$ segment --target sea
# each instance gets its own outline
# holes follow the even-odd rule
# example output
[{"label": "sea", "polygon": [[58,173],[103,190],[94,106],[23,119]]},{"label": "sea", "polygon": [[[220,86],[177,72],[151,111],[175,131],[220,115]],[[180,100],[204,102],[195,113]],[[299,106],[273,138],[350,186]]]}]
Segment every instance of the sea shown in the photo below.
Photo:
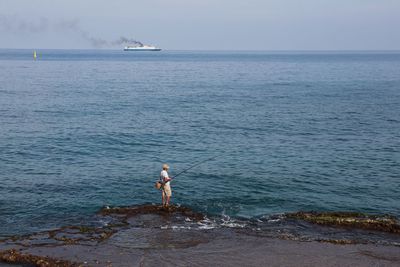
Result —
[{"label": "sea", "polygon": [[37,49],[37,59],[33,60],[33,50],[0,49],[0,237],[27,234],[86,222],[103,207],[117,207],[161,203],[161,194],[153,187],[165,162],[170,166],[169,174],[173,176],[189,168],[171,182],[173,204],[186,207],[211,217],[251,220],[300,211],[350,211],[400,217],[400,51],[189,51],[125,52],[121,50],[55,50]]}]

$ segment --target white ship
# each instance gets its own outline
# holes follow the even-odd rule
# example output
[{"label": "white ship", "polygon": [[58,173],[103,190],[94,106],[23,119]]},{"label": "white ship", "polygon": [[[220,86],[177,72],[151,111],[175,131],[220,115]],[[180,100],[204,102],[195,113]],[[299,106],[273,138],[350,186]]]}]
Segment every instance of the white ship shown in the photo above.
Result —
[{"label": "white ship", "polygon": [[140,44],[142,45],[129,45],[124,48],[124,51],[161,51],[161,49],[154,46],[146,45]]}]

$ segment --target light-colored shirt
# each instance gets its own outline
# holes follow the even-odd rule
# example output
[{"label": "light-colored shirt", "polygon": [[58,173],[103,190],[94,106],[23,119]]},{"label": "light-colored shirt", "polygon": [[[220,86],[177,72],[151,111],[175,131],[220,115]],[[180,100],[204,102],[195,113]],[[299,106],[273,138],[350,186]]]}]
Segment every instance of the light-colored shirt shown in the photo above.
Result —
[{"label": "light-colored shirt", "polygon": [[[165,182],[165,179],[168,178],[169,178],[169,176],[166,170],[162,170],[160,174],[160,181]],[[170,183],[168,182],[170,181],[166,182],[166,183]]]}]

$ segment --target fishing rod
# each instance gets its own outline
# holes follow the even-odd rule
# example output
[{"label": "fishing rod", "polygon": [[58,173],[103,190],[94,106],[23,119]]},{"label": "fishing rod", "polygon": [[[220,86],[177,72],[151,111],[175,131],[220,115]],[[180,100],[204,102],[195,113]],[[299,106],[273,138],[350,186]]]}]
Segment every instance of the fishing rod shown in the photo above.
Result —
[{"label": "fishing rod", "polygon": [[184,173],[185,172],[186,172],[195,167],[198,166],[203,163],[210,160],[217,158],[220,155],[217,155],[197,163],[184,170],[180,172],[176,175],[170,178],[174,179],[178,176]]}]

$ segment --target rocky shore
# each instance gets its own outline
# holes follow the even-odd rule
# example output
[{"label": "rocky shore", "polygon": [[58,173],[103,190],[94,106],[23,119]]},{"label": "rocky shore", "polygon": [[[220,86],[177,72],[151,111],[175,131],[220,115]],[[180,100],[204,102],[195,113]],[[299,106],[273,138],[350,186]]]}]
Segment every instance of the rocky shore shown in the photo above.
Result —
[{"label": "rocky shore", "polygon": [[[96,215],[105,224],[94,226],[69,226],[24,236],[15,236],[0,241],[0,260],[5,263],[24,264],[23,266],[400,266],[400,246],[392,245],[381,245],[372,243],[362,244],[355,242],[351,244],[336,242],[321,242],[281,236],[274,237],[264,233],[260,228],[232,224],[228,227],[209,227],[211,223],[206,216],[184,207],[173,206],[168,209],[153,205],[145,205],[132,207],[104,208]],[[304,213],[286,215],[290,218],[298,218],[305,221],[315,217],[315,223],[326,222],[328,217],[335,221],[346,222],[344,215]],[[393,224],[389,224],[390,234],[398,235],[396,222],[393,217]],[[366,220],[363,216],[354,214],[350,221],[359,219]],[[364,229],[388,230],[382,226]],[[382,220],[382,218],[367,217],[375,225],[374,220]],[[341,227],[341,222],[334,227]],[[347,222],[345,227],[350,227]]]}]

